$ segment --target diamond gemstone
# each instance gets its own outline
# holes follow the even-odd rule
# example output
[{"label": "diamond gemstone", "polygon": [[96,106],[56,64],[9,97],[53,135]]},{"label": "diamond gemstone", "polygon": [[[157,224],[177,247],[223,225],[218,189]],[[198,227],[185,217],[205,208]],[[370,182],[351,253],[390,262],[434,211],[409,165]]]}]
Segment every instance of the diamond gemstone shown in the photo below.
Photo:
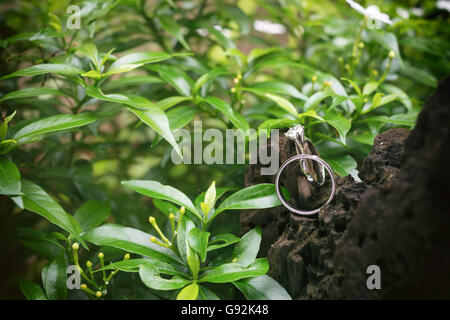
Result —
[{"label": "diamond gemstone", "polygon": [[303,138],[304,132],[304,127],[301,125],[296,125],[298,126],[292,127],[285,133],[285,135],[286,137],[292,140],[296,140],[300,135],[301,140]]}]

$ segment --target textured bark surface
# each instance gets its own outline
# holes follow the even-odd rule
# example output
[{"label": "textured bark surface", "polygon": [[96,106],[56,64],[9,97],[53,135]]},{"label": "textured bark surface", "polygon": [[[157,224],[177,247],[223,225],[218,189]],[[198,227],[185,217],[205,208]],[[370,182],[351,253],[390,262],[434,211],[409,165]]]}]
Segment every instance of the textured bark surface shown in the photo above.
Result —
[{"label": "textured bark surface", "polygon": [[[416,128],[410,132],[404,129],[392,129],[376,137],[373,149],[363,164],[359,174],[362,182],[356,182],[350,177],[337,179],[337,191],[334,200],[314,217],[301,217],[290,213],[282,206],[275,209],[244,212],[241,216],[241,224],[244,232],[258,225],[262,227],[263,237],[260,255],[268,255],[271,268],[270,275],[280,282],[295,299],[348,299],[413,298],[450,298],[450,255],[448,249],[450,245],[450,151],[450,107],[449,103],[450,79],[446,79],[440,85],[435,94],[430,97],[419,117]],[[381,268],[381,290],[368,290],[366,283],[368,276],[366,268],[374,264]],[[259,176],[259,166],[248,166],[245,179],[246,185],[273,181],[273,177]],[[285,139],[280,139],[280,162],[284,161],[295,153],[294,145]],[[288,179],[295,179],[296,174],[287,174]],[[285,181],[286,186],[296,182]],[[312,204],[319,199],[310,199]]]}]

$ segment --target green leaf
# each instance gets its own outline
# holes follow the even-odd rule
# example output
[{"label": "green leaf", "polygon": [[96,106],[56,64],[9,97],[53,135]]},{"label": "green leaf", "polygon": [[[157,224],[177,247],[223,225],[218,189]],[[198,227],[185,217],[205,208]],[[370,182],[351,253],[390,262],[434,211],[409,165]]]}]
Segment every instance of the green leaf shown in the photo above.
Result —
[{"label": "green leaf", "polygon": [[172,109],[167,112],[167,114],[169,121],[170,128],[172,131],[176,131],[184,127],[193,120],[196,114],[197,114],[197,110],[191,107],[187,106],[180,106]]},{"label": "green leaf", "polygon": [[330,165],[334,172],[338,174],[340,177],[344,177],[348,175],[357,168],[357,163],[351,156],[347,155],[346,156],[339,158],[325,159],[329,165]]},{"label": "green leaf", "polygon": [[163,52],[136,52],[121,57],[114,62],[109,68],[107,73],[115,73],[119,70],[125,66],[137,65],[139,66],[150,63],[154,63],[166,60],[172,57],[170,54]]},{"label": "green leaf", "polygon": [[203,286],[199,286],[199,294],[197,300],[221,300],[219,296],[209,289]]},{"label": "green leaf", "polygon": [[[165,201],[155,198],[153,200],[153,204],[154,204],[156,208],[166,215],[169,216],[170,213],[176,214],[175,213],[179,212],[179,208],[170,202]],[[175,216],[175,220],[177,221],[178,220],[177,216]]]},{"label": "green leaf", "polygon": [[321,121],[325,121],[322,117],[318,116],[316,111],[311,109],[307,111],[299,114],[298,117],[300,119],[304,117],[309,117],[314,118]]},{"label": "green leaf", "polygon": [[383,84],[381,88],[389,93],[395,93],[399,99],[401,103],[405,106],[408,111],[411,112],[412,110],[412,103],[409,98],[407,94],[404,91],[397,87],[389,84]]},{"label": "green leaf", "polygon": [[83,232],[94,228],[102,224],[107,218],[111,211],[111,207],[108,203],[91,200],[82,205],[74,214],[74,218],[80,225]]},{"label": "green leaf", "polygon": [[254,262],[257,256],[260,247],[261,239],[261,228],[258,226],[245,234],[241,239],[233,251],[232,257],[234,262],[241,265],[245,267],[249,265]]},{"label": "green leaf", "polygon": [[198,78],[194,85],[192,90],[193,94],[195,94],[201,89],[204,84],[220,76],[229,74],[230,73],[226,70],[222,68],[213,68],[211,71],[205,74]]},{"label": "green leaf", "polygon": [[17,142],[16,141],[11,139],[7,139],[0,142],[0,155],[4,155],[8,153],[17,146]]},{"label": "green leaf", "polygon": [[296,117],[298,116],[298,112],[294,105],[288,100],[279,96],[273,94],[267,93],[264,96],[274,101],[275,102],[283,109]]},{"label": "green leaf", "polygon": [[35,121],[24,127],[17,132],[13,137],[14,140],[18,141],[19,144],[29,142],[35,138],[47,133],[70,129],[86,125],[92,123],[98,119],[98,115],[91,113],[87,113],[71,114],[65,114],[52,116]]},{"label": "green leaf", "polygon": [[190,246],[189,241],[189,234],[190,232],[193,228],[187,233],[187,236],[185,240],[186,253],[186,257],[187,263],[194,279],[197,279],[197,276],[200,269],[200,263],[198,255],[194,249]]},{"label": "green leaf", "polygon": [[350,136],[348,137],[351,139],[357,142],[369,145],[373,145],[375,137],[375,135],[369,132],[365,133],[363,133]]},{"label": "green leaf", "polygon": [[99,87],[88,86],[86,89],[86,93],[87,95],[99,100],[112,102],[126,105],[127,106],[144,111],[150,110],[157,109],[153,103],[147,99],[141,96],[130,94],[113,94],[115,93],[108,94],[104,94]]},{"label": "green leaf", "polygon": [[90,230],[82,234],[83,239],[93,243],[98,246],[110,246],[116,248],[150,257],[159,260],[170,263],[181,264],[180,259],[169,249],[153,243],[150,240],[151,235],[142,231],[136,229],[114,224],[107,224]]},{"label": "green leaf", "polygon": [[392,124],[403,125],[413,127],[415,124],[417,116],[417,114],[413,113],[409,113],[411,114],[400,114],[394,115],[390,117],[384,116],[376,116],[363,119],[362,122],[369,122],[367,123],[375,122],[388,123]]},{"label": "green leaf", "polygon": [[169,122],[166,114],[161,110],[155,106],[150,109],[152,110],[144,111],[139,110],[132,108],[128,108],[131,112],[135,114],[140,120],[149,126],[153,129],[169,142],[172,146],[178,155],[182,158],[181,150],[176,141],[170,129]]},{"label": "green leaf", "polygon": [[190,51],[191,50],[189,46],[184,37],[181,26],[174,20],[173,16],[163,15],[159,15],[159,19],[163,28],[180,42],[186,50]]},{"label": "green leaf", "polygon": [[241,129],[246,130],[249,128],[249,124],[247,122],[243,117],[238,114],[234,112],[230,105],[221,99],[216,97],[210,97],[202,98],[198,97],[196,100],[199,102],[205,102],[221,112],[228,117],[235,127]]},{"label": "green leaf", "polygon": [[122,89],[127,87],[134,86],[151,84],[160,83],[165,83],[159,78],[154,76],[140,75],[138,76],[122,77],[122,78],[115,80],[112,81],[104,85],[103,88],[106,90]]},{"label": "green leaf", "polygon": [[103,270],[113,270],[118,269],[125,272],[138,272],[141,265],[149,264],[156,268],[159,273],[170,275],[177,275],[181,276],[185,275],[188,271],[187,269],[179,265],[167,263],[156,259],[151,259],[148,258],[144,259],[136,259],[124,260],[115,262],[108,265],[103,268],[98,269],[94,272],[100,272]]},{"label": "green leaf", "polygon": [[192,282],[190,281],[176,276],[170,279],[166,279],[159,276],[158,270],[150,264],[142,264],[139,269],[139,275],[144,284],[148,287],[152,289],[159,290],[174,290],[182,288]]},{"label": "green leaf", "polygon": [[294,125],[298,124],[298,121],[284,118],[285,119],[270,119],[265,121],[260,125],[259,125],[258,129],[265,130],[269,132],[273,129],[281,129],[288,128]]},{"label": "green leaf", "polygon": [[431,87],[436,88],[438,84],[438,82],[435,76],[433,75],[428,71],[421,69],[416,68],[408,64],[405,64],[404,68],[402,68],[401,73],[405,76],[414,80],[421,84]]},{"label": "green leaf", "polygon": [[[243,189],[233,194],[223,201],[217,209],[214,216],[221,212],[225,210],[259,209],[263,209],[268,208],[279,206],[281,203],[276,193],[274,184],[260,184],[252,186]],[[207,220],[211,220],[214,218],[211,217]]]},{"label": "green leaf", "polygon": [[197,210],[189,198],[185,194],[178,190],[172,187],[167,185],[163,185],[157,181],[147,180],[132,180],[128,181],[122,181],[121,184],[139,193],[147,196],[172,202],[184,207],[193,213],[202,220],[201,214]]},{"label": "green leaf", "polygon": [[225,247],[240,241],[240,238],[230,233],[227,233],[223,234],[219,234],[215,236],[211,237],[210,241],[208,243],[207,251],[210,251]]},{"label": "green leaf", "polygon": [[183,71],[173,66],[159,65],[154,65],[150,66],[147,66],[147,69],[157,72],[162,79],[168,83],[180,94],[184,96],[190,97],[191,95],[192,79]]},{"label": "green leaf", "polygon": [[105,74],[101,74],[99,71],[95,70],[91,70],[85,73],[81,74],[81,76],[86,77],[97,79],[99,79],[103,77],[104,75]]},{"label": "green leaf", "polygon": [[232,263],[224,264],[213,269],[207,271],[203,273],[198,281],[199,282],[224,283],[236,281],[243,278],[254,277],[266,274],[269,269],[269,265],[266,258],[262,258],[256,260],[251,264],[247,267],[241,265],[236,263]]},{"label": "green leaf", "polygon": [[185,287],[181,290],[177,296],[176,300],[196,300],[198,296],[199,292],[199,287],[196,282],[191,284]]},{"label": "green leaf", "polygon": [[211,233],[207,232],[201,230],[197,228],[193,228],[189,231],[188,238],[188,242],[191,248],[196,251],[199,255],[201,259],[202,262],[205,262],[207,249],[208,241],[210,234]]},{"label": "green leaf", "polygon": [[323,100],[332,95],[328,92],[321,91],[317,92],[310,97],[308,99],[305,103],[303,110],[306,111],[307,111],[313,108]]},{"label": "green leaf", "polygon": [[233,283],[244,295],[248,300],[293,300],[288,293],[280,284],[270,277],[266,275],[262,275],[257,277],[249,278],[242,279],[234,282]]},{"label": "green leaf", "polygon": [[43,283],[47,296],[49,300],[63,300],[67,299],[66,268],[66,262],[63,253],[58,256],[53,261],[48,263],[42,270],[42,279]]},{"label": "green leaf", "polygon": [[90,230],[82,234],[82,238],[98,246],[108,246],[143,255],[166,262],[172,263],[181,264],[180,259],[170,249],[162,247],[150,241],[152,235],[136,229],[130,228],[115,224],[107,224]]},{"label": "green leaf", "polygon": [[187,101],[192,99],[188,97],[176,96],[172,96],[165,99],[159,101],[155,104],[162,110],[166,110],[182,102]]},{"label": "green leaf", "polygon": [[86,94],[100,100],[120,103],[129,106],[128,110],[134,114],[143,122],[153,129],[171,144],[175,151],[181,156],[181,151],[170,129],[168,119],[165,113],[146,98],[134,95],[110,94],[105,95],[98,87],[88,87],[86,90]]},{"label": "green leaf", "polygon": [[361,114],[365,114],[370,112],[377,108],[389,103],[397,99],[397,95],[398,94],[394,93],[384,96],[380,93],[376,93],[371,103],[368,108],[364,108]]},{"label": "green leaf", "polygon": [[361,90],[357,84],[352,80],[347,78],[342,78],[340,79],[346,81],[350,83],[357,93],[360,98],[362,95]]},{"label": "green leaf", "polygon": [[40,96],[44,95],[48,95],[67,96],[67,94],[59,90],[53,89],[54,88],[38,87],[34,87],[30,88],[26,88],[8,93],[1,98],[0,97],[0,101],[4,101],[12,99],[26,98]]},{"label": "green leaf", "polygon": [[88,248],[78,232],[80,228],[79,224],[56,202],[39,186],[28,180],[22,180],[22,191],[24,195],[22,197],[25,209],[36,213],[42,216],[54,224],[69,232],[86,248]]},{"label": "green leaf", "polygon": [[0,157],[0,194],[12,196],[10,195],[21,195],[21,177],[20,172],[16,165],[5,157]]},{"label": "green leaf", "polygon": [[78,49],[84,56],[88,57],[97,71],[101,71],[100,68],[100,63],[98,50],[94,43],[89,42],[84,44],[80,47]]},{"label": "green leaf", "polygon": [[376,82],[372,81],[373,82],[368,82],[364,87],[363,91],[363,95],[367,96],[368,95],[369,95],[378,88],[379,84],[380,83]]},{"label": "green leaf", "polygon": [[195,227],[195,225],[185,214],[181,220],[181,221],[176,238],[177,243],[177,247],[181,257],[187,264],[187,250],[188,240],[187,240],[190,230]]},{"label": "green leaf", "polygon": [[204,201],[203,201],[208,209],[206,213],[203,214],[205,214],[205,218],[207,218],[207,214],[208,214],[211,208],[212,210],[215,206],[216,198],[216,194],[215,181],[213,181],[213,182],[210,186],[206,192],[204,197]]},{"label": "green leaf", "polygon": [[380,44],[384,48],[389,51],[394,51],[395,55],[399,60],[401,65],[403,65],[403,61],[401,56],[399,47],[396,35],[394,33],[383,31],[385,30],[371,30],[370,34],[373,40]]},{"label": "green leaf", "polygon": [[78,75],[85,72],[81,69],[70,65],[60,64],[39,64],[19,70],[13,73],[3,77],[0,80],[2,80],[18,76],[33,76],[43,74],[51,73],[61,75],[69,76],[73,76]]},{"label": "green leaf", "polygon": [[237,24],[238,24],[240,32],[243,35],[247,35],[250,31],[250,23],[251,23],[250,19],[238,5],[233,5],[225,4],[221,3],[219,10],[222,11],[222,7],[225,11],[225,12],[230,19]]},{"label": "green leaf", "polygon": [[329,113],[323,117],[324,120],[338,131],[341,140],[345,145],[346,141],[346,135],[349,131],[351,127],[351,120],[337,114]]},{"label": "green leaf", "polygon": [[28,300],[47,300],[47,298],[44,291],[41,286],[33,282],[26,280],[20,280],[19,285],[22,292]]},{"label": "green leaf", "polygon": [[265,93],[269,93],[285,95],[290,96],[297,99],[303,100],[307,100],[308,98],[292,85],[288,83],[280,81],[267,81],[263,82],[255,83],[250,86],[246,88],[241,88],[241,90],[253,92],[261,95],[265,95]]},{"label": "green leaf", "polygon": [[208,30],[209,36],[213,36],[212,38],[225,49],[231,49],[236,48],[236,47],[232,40],[231,40],[225,35],[223,31],[219,30],[217,26],[212,26],[206,23],[204,23],[200,26]]}]

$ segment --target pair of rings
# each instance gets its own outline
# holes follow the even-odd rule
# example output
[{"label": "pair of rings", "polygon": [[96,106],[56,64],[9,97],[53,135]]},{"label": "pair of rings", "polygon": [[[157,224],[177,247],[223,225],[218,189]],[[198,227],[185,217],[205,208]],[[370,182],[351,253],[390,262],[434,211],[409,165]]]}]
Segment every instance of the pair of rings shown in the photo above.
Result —
[{"label": "pair of rings", "polygon": [[[303,126],[299,125],[289,129],[285,135],[290,139],[294,141],[296,149],[297,155],[290,158],[282,164],[277,173],[275,180],[276,192],[282,204],[289,210],[294,213],[301,215],[312,215],[318,212],[326,205],[331,202],[335,194],[336,185],[333,171],[327,163],[319,157],[315,148],[304,135],[304,130]],[[282,171],[290,164],[295,161],[299,161],[301,171],[305,176],[310,184],[321,186],[325,183],[325,170],[331,178],[331,192],[327,201],[320,207],[310,211],[300,210],[292,207],[284,198],[281,191],[280,180]],[[312,162],[317,162],[317,166],[311,166]],[[316,154],[306,154],[309,151]]]}]

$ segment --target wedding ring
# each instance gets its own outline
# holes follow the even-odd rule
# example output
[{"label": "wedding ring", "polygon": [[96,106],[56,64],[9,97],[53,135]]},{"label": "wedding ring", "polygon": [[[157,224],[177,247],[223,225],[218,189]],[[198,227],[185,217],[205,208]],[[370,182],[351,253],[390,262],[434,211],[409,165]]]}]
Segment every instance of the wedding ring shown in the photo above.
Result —
[{"label": "wedding ring", "polygon": [[[335,193],[336,185],[334,178],[334,174],[330,166],[323,160],[316,155],[300,154],[290,158],[282,164],[277,173],[275,180],[276,191],[279,198],[282,204],[289,210],[294,213],[301,215],[312,215],[320,211],[323,207],[331,202],[334,197]],[[298,160],[304,160],[307,159],[317,162],[325,168],[329,175],[331,180],[331,193],[327,201],[320,208],[309,211],[300,210],[292,207],[289,204],[284,198],[281,191],[280,181],[280,177],[283,170],[291,163]],[[324,179],[325,181],[325,174]]]}]

